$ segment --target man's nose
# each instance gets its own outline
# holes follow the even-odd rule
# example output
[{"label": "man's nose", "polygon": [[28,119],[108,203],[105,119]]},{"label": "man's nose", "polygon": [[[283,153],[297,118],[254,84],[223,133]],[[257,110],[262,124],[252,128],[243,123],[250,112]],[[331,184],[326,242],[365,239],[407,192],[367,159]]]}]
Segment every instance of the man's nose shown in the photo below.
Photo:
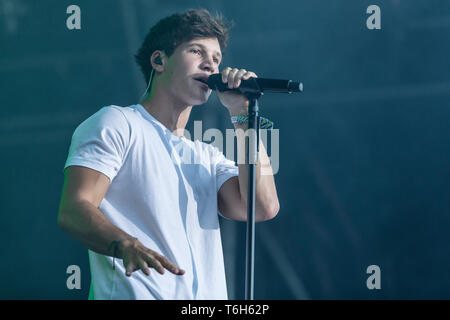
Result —
[{"label": "man's nose", "polygon": [[205,64],[200,68],[204,71],[212,73],[210,74],[216,73],[215,70],[215,68],[211,65],[209,64]]},{"label": "man's nose", "polygon": [[210,72],[211,74],[218,73],[218,69],[217,71],[216,68],[212,60],[212,58],[209,58],[202,62],[201,68],[202,70]]}]

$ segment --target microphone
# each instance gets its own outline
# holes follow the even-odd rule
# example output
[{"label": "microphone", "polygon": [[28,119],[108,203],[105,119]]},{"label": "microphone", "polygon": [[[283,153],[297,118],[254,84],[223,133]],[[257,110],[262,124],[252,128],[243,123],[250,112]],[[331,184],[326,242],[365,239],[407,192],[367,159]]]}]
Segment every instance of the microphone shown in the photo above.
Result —
[{"label": "microphone", "polygon": [[237,88],[228,89],[228,84],[222,82],[222,74],[213,74],[208,77],[207,83],[210,89],[217,90],[221,92],[226,91],[234,91],[242,93],[250,93],[267,92],[282,93],[303,92],[303,85],[301,82],[289,80],[284,80],[261,78],[256,78],[252,77],[247,80],[241,80],[241,85]]}]

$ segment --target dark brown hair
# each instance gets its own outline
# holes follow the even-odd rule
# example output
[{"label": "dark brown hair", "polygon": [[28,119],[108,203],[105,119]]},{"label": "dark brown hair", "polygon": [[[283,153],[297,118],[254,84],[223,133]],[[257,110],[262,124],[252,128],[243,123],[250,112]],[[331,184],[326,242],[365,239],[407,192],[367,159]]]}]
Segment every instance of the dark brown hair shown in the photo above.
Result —
[{"label": "dark brown hair", "polygon": [[228,41],[230,30],[235,23],[226,21],[221,14],[216,14],[215,18],[205,9],[191,9],[186,12],[181,14],[177,13],[162,19],[152,27],[146,36],[143,43],[135,56],[136,63],[138,64],[144,76],[146,83],[148,82],[152,69],[150,58],[155,50],[159,50],[163,51],[167,57],[170,57],[178,46],[183,43],[196,38],[211,38],[216,37],[219,43],[223,55],[225,53]]}]

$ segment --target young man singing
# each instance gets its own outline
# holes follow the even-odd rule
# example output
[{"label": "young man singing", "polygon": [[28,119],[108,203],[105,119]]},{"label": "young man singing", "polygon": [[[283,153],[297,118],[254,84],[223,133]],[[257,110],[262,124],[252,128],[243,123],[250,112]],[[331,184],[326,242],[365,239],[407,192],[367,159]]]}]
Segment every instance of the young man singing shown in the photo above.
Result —
[{"label": "young man singing", "polygon": [[[248,165],[235,163],[227,159],[217,148],[203,142],[186,139],[183,135],[192,107],[206,102],[212,92],[203,82],[212,74],[217,73],[228,41],[229,27],[221,17],[212,17],[207,10],[190,10],[182,14],[175,14],[161,20],[150,30],[136,56],[136,60],[148,82],[149,94],[143,103],[125,107],[113,106],[104,107],[79,125],[74,132],[64,172],[64,183],[58,218],[59,226],[88,248],[92,279],[90,299],[227,299],[227,294],[218,213],[227,218],[242,221],[246,221]],[[279,206],[273,175],[261,173],[261,164],[271,167],[264,145],[260,142],[256,178],[256,221],[269,220],[277,214]],[[217,95],[232,116],[248,115],[248,99],[242,94],[228,91]],[[231,88],[239,86],[241,81],[257,75],[253,72],[227,67],[221,71],[222,79]],[[244,135],[248,123],[235,123],[238,142],[238,154],[245,152]],[[197,162],[185,163],[185,152],[192,153]]]}]

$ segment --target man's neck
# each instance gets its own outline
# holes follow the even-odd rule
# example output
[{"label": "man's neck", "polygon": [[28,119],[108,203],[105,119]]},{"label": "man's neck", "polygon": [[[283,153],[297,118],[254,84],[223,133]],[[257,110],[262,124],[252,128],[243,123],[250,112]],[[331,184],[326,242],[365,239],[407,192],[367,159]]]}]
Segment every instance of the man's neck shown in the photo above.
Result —
[{"label": "man's neck", "polygon": [[152,92],[148,98],[141,104],[153,117],[161,123],[169,130],[174,134],[180,137],[184,135],[184,130],[186,126],[191,112],[192,106],[186,106],[180,103],[175,102],[168,98],[168,95],[158,94],[156,92]]}]

